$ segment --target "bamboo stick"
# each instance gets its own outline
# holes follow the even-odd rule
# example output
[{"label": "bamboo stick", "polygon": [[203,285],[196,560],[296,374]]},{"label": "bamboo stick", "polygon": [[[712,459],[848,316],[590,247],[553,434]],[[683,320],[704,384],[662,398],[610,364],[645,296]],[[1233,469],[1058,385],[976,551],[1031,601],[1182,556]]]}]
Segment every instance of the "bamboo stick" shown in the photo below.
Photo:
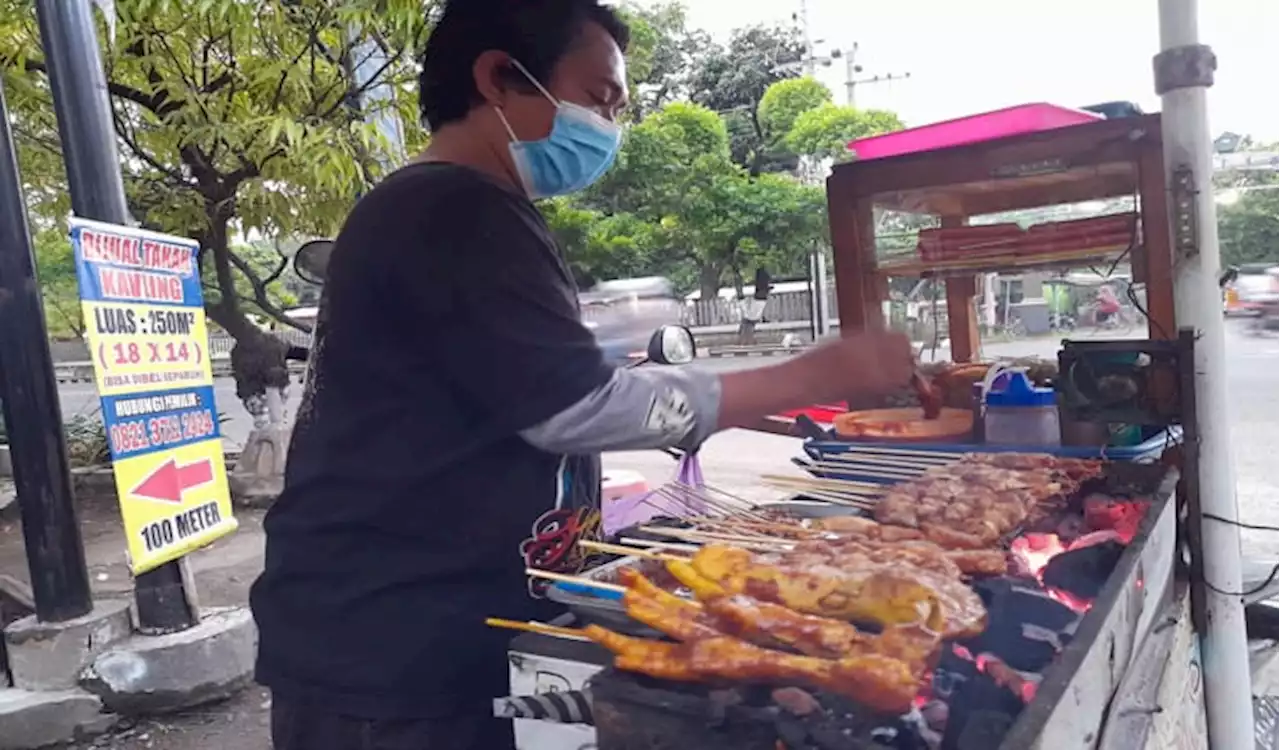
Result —
[{"label": "bamboo stick", "polygon": [[625,586],[596,581],[583,577],[566,575],[527,567],[525,571],[529,576],[591,588],[621,593],[626,591]]},{"label": "bamboo stick", "polygon": [[732,534],[699,531],[688,529],[676,529],[657,527],[641,527],[641,531],[689,541],[724,544],[749,548],[754,547],[758,548],[777,549],[781,547],[789,548],[794,545],[794,541],[785,539],[765,537],[758,538]]},{"label": "bamboo stick", "polygon": [[826,472],[839,472],[864,476],[875,476],[887,478],[913,479],[918,478],[924,474],[923,470],[917,470],[894,467],[889,467],[873,464],[867,465],[852,463],[805,462],[798,465],[807,470]]},{"label": "bamboo stick", "polygon": [[874,508],[876,503],[873,501],[864,501],[852,500],[837,494],[829,493],[819,490],[800,490],[805,497],[810,497],[826,503],[861,510],[870,510]]},{"label": "bamboo stick", "polygon": [[884,485],[853,480],[846,480],[830,478],[806,477],[800,477],[781,475],[763,475],[761,479],[767,482],[781,483],[837,489],[850,494],[868,496],[880,496],[886,489]]},{"label": "bamboo stick", "polygon": [[[900,448],[885,446],[858,445],[851,448],[846,454],[856,452],[872,454],[910,456],[930,458],[936,458],[947,457],[953,459],[962,458],[967,452],[955,451],[936,451]],[[845,454],[832,454],[836,456]]]},{"label": "bamboo stick", "polygon": [[538,622],[527,622],[508,620],[500,618],[486,618],[485,624],[491,627],[521,631],[575,640],[588,641],[592,640],[577,629],[561,627]]},{"label": "bamboo stick", "polygon": [[695,553],[700,549],[699,545],[681,543],[666,541],[659,541],[635,538],[625,537],[618,540],[627,545],[637,547],[645,547],[651,549],[667,550],[677,552],[682,552]]},{"label": "bamboo stick", "polygon": [[829,463],[861,463],[917,469],[927,469],[948,466],[955,463],[955,459],[949,458],[936,461],[927,459],[890,456],[876,453],[863,454],[857,451],[852,451],[847,453],[823,455],[818,461]]},{"label": "bamboo stick", "polygon": [[682,556],[661,553],[646,549],[586,540],[579,540],[578,545],[584,548],[606,553],[642,557],[649,559],[668,561],[683,561],[688,559]]}]

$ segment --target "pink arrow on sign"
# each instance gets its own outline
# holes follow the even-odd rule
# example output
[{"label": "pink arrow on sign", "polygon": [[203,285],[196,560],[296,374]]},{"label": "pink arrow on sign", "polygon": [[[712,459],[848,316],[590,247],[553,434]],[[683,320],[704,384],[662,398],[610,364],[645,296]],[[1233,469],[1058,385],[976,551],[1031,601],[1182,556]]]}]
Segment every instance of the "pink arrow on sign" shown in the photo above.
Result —
[{"label": "pink arrow on sign", "polygon": [[138,497],[172,503],[181,503],[183,493],[187,490],[212,482],[214,477],[212,463],[208,458],[179,466],[173,458],[158,467],[135,486],[130,494]]}]

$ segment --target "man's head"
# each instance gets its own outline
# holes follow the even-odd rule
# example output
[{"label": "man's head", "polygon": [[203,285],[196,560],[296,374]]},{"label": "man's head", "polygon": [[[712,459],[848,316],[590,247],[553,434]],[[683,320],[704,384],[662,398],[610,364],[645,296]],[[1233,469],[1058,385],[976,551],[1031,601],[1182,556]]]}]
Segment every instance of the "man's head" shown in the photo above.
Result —
[{"label": "man's head", "polygon": [[421,115],[430,129],[437,133],[451,124],[466,122],[468,131],[504,147],[510,137],[494,110],[501,110],[519,141],[534,141],[549,136],[556,108],[528,78],[536,79],[557,100],[576,104],[612,122],[627,103],[624,53],[630,36],[627,27],[612,10],[601,6],[594,0],[450,0],[428,41],[419,80]]}]

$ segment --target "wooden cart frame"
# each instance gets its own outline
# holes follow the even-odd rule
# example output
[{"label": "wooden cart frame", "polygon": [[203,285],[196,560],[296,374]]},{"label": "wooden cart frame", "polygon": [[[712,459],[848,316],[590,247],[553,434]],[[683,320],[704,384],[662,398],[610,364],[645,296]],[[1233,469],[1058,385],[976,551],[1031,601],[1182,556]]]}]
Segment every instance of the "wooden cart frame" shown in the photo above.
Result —
[{"label": "wooden cart frame", "polygon": [[[943,227],[960,226],[979,215],[1134,195],[1138,200],[1142,241],[1130,249],[1134,282],[1145,283],[1149,333],[1152,338],[1175,337],[1170,226],[1159,114],[1108,120],[948,148],[837,165],[826,182],[840,326],[845,335],[870,326],[884,326],[881,302],[887,298],[890,276],[944,276],[952,360],[965,363],[978,357],[980,342],[975,302],[977,273],[1015,270],[1007,264],[957,269],[926,262],[883,265],[876,260],[875,215],[876,208],[927,213],[938,217]],[[1047,267],[1053,263],[1034,260],[1015,268]]]}]

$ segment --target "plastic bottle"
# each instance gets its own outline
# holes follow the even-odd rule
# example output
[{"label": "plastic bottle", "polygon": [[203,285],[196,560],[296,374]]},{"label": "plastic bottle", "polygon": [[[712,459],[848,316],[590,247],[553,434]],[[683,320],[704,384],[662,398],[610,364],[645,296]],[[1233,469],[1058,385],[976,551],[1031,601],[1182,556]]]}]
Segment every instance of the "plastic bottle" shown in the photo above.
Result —
[{"label": "plastic bottle", "polygon": [[[985,442],[996,445],[1060,446],[1061,435],[1056,394],[1052,388],[1036,388],[1027,377],[1025,368],[1012,368],[1000,373],[1005,381],[1001,389],[987,389],[984,400],[984,432]],[[987,380],[994,381],[993,373]]]}]

